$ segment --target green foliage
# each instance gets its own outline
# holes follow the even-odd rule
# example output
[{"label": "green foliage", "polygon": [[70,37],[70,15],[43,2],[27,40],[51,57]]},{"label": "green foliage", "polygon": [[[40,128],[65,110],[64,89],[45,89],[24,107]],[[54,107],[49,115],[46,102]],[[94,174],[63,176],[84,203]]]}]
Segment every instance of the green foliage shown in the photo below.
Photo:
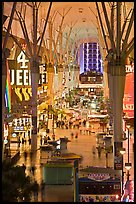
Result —
[{"label": "green foliage", "polygon": [[2,169],[2,198],[4,202],[19,202],[23,201],[23,196],[25,199],[25,201],[29,202],[31,197],[33,182],[32,184],[31,180],[29,176],[26,176],[24,169],[23,170],[22,166],[11,166],[13,165],[9,162],[3,162]]}]

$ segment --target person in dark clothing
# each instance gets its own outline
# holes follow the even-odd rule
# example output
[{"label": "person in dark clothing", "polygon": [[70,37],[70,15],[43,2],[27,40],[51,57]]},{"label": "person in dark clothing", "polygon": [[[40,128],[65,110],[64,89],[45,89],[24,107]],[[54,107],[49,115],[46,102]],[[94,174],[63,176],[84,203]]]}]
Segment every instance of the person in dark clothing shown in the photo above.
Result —
[{"label": "person in dark clothing", "polygon": [[26,167],[27,166],[23,163],[22,167],[25,173]]},{"label": "person in dark clothing", "polygon": [[33,152],[31,150],[30,155],[30,160],[32,163],[33,156]]},{"label": "person in dark clothing", "polygon": [[100,159],[101,155],[101,148],[102,147],[98,146],[98,156]]},{"label": "person in dark clothing", "polygon": [[29,138],[28,143],[29,141],[29,145],[31,145],[31,138]]},{"label": "person in dark clothing", "polygon": [[64,121],[61,121],[61,127],[63,130],[64,127],[64,123],[65,125]]},{"label": "person in dark clothing", "polygon": [[44,201],[45,193],[45,183],[42,179],[41,186],[41,191],[42,201]]},{"label": "person in dark clothing", "polygon": [[26,137],[24,140],[24,144],[26,145]]},{"label": "person in dark clothing", "polygon": [[35,166],[32,166],[31,169],[31,171],[34,177],[36,168]]},{"label": "person in dark clothing", "polygon": [[83,125],[85,128],[86,124],[86,120],[83,121]]},{"label": "person in dark clothing", "polygon": [[51,139],[48,135],[48,140],[52,140]]},{"label": "person in dark clothing", "polygon": [[94,145],[92,148],[92,152],[94,156],[96,152],[95,151],[96,149]]},{"label": "person in dark clothing", "polygon": [[24,144],[24,138],[22,138],[22,144]]},{"label": "person in dark clothing", "polygon": [[33,186],[34,198],[34,202],[38,202],[38,196],[39,186],[37,182],[38,181],[35,181]]},{"label": "person in dark clothing", "polygon": [[47,137],[45,135],[44,140],[44,144],[48,143],[47,142]]},{"label": "person in dark clothing", "polygon": [[42,146],[43,141],[42,136],[40,138],[40,143]]},{"label": "person in dark clothing", "polygon": [[27,157],[27,153],[25,149],[24,154],[24,158],[26,163]]},{"label": "person in dark clothing", "polygon": [[76,133],[75,137],[77,140],[78,136],[78,133]]},{"label": "person in dark clothing", "polygon": [[72,127],[72,123],[73,122],[69,121],[69,126],[70,130]]},{"label": "person in dark clothing", "polygon": [[71,139],[73,139],[74,135],[73,131],[71,134]]}]

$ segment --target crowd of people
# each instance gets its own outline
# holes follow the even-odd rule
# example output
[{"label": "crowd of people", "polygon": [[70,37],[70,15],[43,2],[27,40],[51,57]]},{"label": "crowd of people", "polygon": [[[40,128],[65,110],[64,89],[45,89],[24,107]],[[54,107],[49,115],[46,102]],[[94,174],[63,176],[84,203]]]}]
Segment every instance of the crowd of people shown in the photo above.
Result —
[{"label": "crowd of people", "polygon": [[62,121],[58,120],[56,122],[56,127],[64,129],[64,128],[67,129],[76,129],[74,128],[80,129],[78,128],[82,126],[85,127],[86,126],[86,122],[87,122],[84,118],[83,120],[79,119],[73,120],[71,117],[68,121],[68,119],[60,120]]}]

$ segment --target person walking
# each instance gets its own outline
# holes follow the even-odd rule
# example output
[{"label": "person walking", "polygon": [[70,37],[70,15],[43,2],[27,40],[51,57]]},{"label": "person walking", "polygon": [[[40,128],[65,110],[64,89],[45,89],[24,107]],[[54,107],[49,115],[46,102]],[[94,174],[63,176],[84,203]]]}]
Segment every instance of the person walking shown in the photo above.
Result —
[{"label": "person walking", "polygon": [[42,147],[43,140],[42,136],[40,136],[40,143]]},{"label": "person walking", "polygon": [[30,160],[32,164],[33,155],[33,152],[31,150],[30,153]]},{"label": "person walking", "polygon": [[44,136],[44,144],[47,144],[47,136]]},{"label": "person walking", "polygon": [[25,174],[26,167],[27,166],[23,163],[22,167],[24,171]]},{"label": "person walking", "polygon": [[96,149],[94,145],[93,144],[92,151],[93,156],[95,156],[96,152]]},{"label": "person walking", "polygon": [[31,167],[31,171],[33,175],[34,177],[35,175],[35,173],[36,167],[34,166]]},{"label": "person walking", "polygon": [[98,149],[98,156],[100,159],[101,155],[101,148],[99,144]]},{"label": "person walking", "polygon": [[78,137],[78,132],[76,132],[75,137],[76,140]]},{"label": "person walking", "polygon": [[71,139],[73,139],[74,135],[73,131],[72,133],[71,131]]},{"label": "person walking", "polygon": [[38,202],[38,197],[39,185],[35,179],[33,188],[34,198],[34,202]]},{"label": "person walking", "polygon": [[28,140],[29,144],[30,146],[31,144],[31,140],[30,136]]},{"label": "person walking", "polygon": [[24,154],[24,159],[26,163],[27,160],[27,151],[25,149]]},{"label": "person walking", "polygon": [[22,144],[24,144],[24,138],[22,138]]},{"label": "person walking", "polygon": [[45,195],[45,183],[42,179],[41,186],[41,201],[44,201]]},{"label": "person walking", "polygon": [[21,141],[19,136],[18,143],[18,148],[20,148],[20,145]]}]

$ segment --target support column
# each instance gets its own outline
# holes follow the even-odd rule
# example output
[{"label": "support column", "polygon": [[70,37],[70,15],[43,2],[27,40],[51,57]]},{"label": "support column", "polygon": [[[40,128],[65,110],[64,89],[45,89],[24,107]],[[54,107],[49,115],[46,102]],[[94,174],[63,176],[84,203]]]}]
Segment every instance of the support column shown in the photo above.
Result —
[{"label": "support column", "polygon": [[77,65],[75,65],[74,68],[74,76],[75,78],[74,83],[74,87],[76,87],[77,88],[79,84],[79,77],[80,67]]},{"label": "support column", "polygon": [[59,65],[58,66],[58,86],[59,96],[62,97],[62,88],[63,74],[63,65],[61,64]]},{"label": "support column", "polygon": [[104,97],[107,98],[108,98],[109,94],[109,83],[110,83],[108,79],[108,62],[106,61],[104,61],[104,67],[103,74],[103,78],[104,92]]},{"label": "support column", "polygon": [[32,96],[31,100],[32,108],[32,128],[31,145],[31,149],[32,151],[36,151],[37,147],[37,93],[39,78],[39,63],[36,61],[32,59],[30,63],[31,67],[31,76],[32,92]]},{"label": "support column", "polygon": [[69,68],[67,64],[65,67],[65,76],[66,82],[65,86],[71,89],[71,88],[69,84],[70,84],[68,78],[69,80]]},{"label": "support column", "polygon": [[75,75],[74,71],[75,65],[71,65],[73,66],[70,66],[70,74],[71,78],[70,85],[72,91],[75,86]]},{"label": "support column", "polygon": [[109,64],[107,66],[107,73],[108,81],[109,95],[109,99],[111,111],[110,118],[110,125],[113,126],[113,86],[114,80],[113,82],[113,77],[112,77],[110,72],[111,72]]},{"label": "support column", "polygon": [[[47,73],[48,85],[47,94],[49,98],[48,101],[48,111],[50,111],[50,107],[54,105],[54,68],[52,64],[50,62],[47,66]],[[53,118],[48,117],[48,129],[51,130],[52,130],[53,122]],[[50,113],[49,113],[48,116],[52,114]]]},{"label": "support column", "polygon": [[113,115],[114,133],[114,169],[119,170],[121,170],[122,166],[122,157],[119,151],[120,151],[120,147],[122,147],[123,129],[123,120],[122,122],[123,114],[123,102],[125,83],[125,76],[126,78],[125,66],[118,65],[114,66],[115,65],[110,65],[109,70],[110,71],[109,76],[109,81],[111,81],[110,85],[109,89],[110,88],[111,93],[110,97],[112,97],[113,105]]}]

